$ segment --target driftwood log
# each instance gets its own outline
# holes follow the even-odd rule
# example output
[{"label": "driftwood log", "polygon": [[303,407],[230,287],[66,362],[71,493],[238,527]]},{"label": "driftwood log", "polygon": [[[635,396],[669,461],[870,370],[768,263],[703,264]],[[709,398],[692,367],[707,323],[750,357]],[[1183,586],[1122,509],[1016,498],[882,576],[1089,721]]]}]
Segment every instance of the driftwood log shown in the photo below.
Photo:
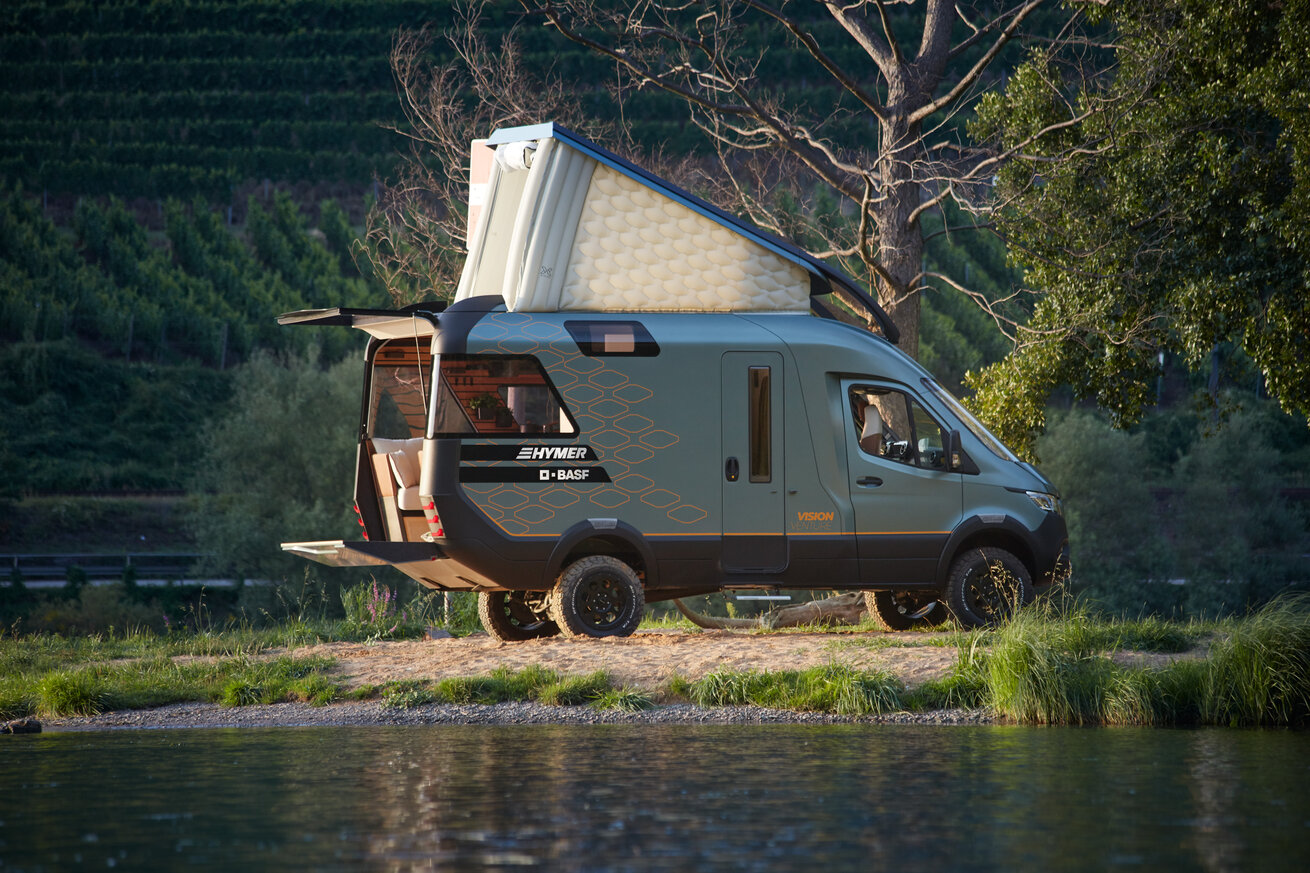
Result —
[{"label": "driftwood log", "polygon": [[789,606],[751,618],[724,618],[712,617],[696,612],[676,598],[673,602],[679,612],[699,627],[710,629],[769,629],[795,627],[807,625],[825,625],[834,626],[858,624],[866,614],[865,598],[863,592],[854,592]]}]

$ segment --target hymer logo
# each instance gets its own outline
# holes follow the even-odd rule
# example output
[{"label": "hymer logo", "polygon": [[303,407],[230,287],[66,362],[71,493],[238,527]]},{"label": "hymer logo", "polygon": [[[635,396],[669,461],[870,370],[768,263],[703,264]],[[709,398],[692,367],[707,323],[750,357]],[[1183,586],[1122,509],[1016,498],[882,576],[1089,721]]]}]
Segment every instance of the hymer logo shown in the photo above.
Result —
[{"label": "hymer logo", "polygon": [[524,446],[519,449],[515,460],[521,461],[542,460],[590,460],[588,453],[590,448],[586,446]]},{"label": "hymer logo", "polygon": [[797,512],[799,522],[829,522],[834,520],[834,514],[831,510],[826,512]]}]

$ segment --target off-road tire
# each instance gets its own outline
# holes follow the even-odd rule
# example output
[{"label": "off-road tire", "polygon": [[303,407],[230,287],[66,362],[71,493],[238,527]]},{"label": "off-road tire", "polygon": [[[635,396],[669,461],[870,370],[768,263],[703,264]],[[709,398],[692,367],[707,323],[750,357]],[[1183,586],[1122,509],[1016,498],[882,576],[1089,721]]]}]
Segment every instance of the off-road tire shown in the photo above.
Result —
[{"label": "off-road tire", "polygon": [[932,591],[864,591],[865,607],[872,620],[887,631],[905,631],[936,626],[948,620],[950,615],[938,592]]},{"label": "off-road tire", "polygon": [[994,627],[1009,619],[1018,607],[1032,599],[1032,586],[1030,573],[1022,561],[1006,550],[993,546],[967,549],[954,560],[949,574],[946,593],[946,605],[953,617],[965,628]]},{"label": "off-road tire", "polygon": [[550,616],[565,637],[630,636],[637,628],[643,616],[645,600],[642,585],[634,570],[622,561],[611,556],[597,555],[581,559],[568,566],[561,574],[550,599]]},{"label": "off-road tire", "polygon": [[525,592],[483,592],[478,594],[478,614],[482,625],[491,637],[504,641],[521,641],[557,635],[560,631],[558,626],[548,617],[533,610],[527,601]]}]

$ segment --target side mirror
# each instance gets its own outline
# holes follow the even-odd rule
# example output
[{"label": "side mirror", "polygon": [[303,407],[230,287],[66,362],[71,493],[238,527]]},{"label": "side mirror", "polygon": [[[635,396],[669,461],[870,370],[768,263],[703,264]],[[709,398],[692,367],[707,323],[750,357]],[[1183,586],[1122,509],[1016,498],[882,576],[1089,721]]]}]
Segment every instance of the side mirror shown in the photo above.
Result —
[{"label": "side mirror", "polygon": [[958,430],[952,430],[944,434],[943,444],[944,466],[947,471],[973,474],[981,472],[961,445],[960,434]]}]

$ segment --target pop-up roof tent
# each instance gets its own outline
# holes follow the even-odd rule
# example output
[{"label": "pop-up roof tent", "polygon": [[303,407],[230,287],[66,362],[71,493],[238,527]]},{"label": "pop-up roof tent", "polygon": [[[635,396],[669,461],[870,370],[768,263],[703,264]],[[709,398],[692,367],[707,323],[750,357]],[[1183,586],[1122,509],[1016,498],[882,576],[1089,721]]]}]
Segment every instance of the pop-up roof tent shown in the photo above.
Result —
[{"label": "pop-up roof tent", "polygon": [[480,147],[495,150],[490,175],[476,200],[467,257],[455,300],[491,294],[503,297],[510,311],[679,311],[830,312],[813,298],[840,286],[846,299],[862,304],[893,343],[897,330],[886,314],[850,278],[798,248],[728,214],[554,123],[498,130]]}]

